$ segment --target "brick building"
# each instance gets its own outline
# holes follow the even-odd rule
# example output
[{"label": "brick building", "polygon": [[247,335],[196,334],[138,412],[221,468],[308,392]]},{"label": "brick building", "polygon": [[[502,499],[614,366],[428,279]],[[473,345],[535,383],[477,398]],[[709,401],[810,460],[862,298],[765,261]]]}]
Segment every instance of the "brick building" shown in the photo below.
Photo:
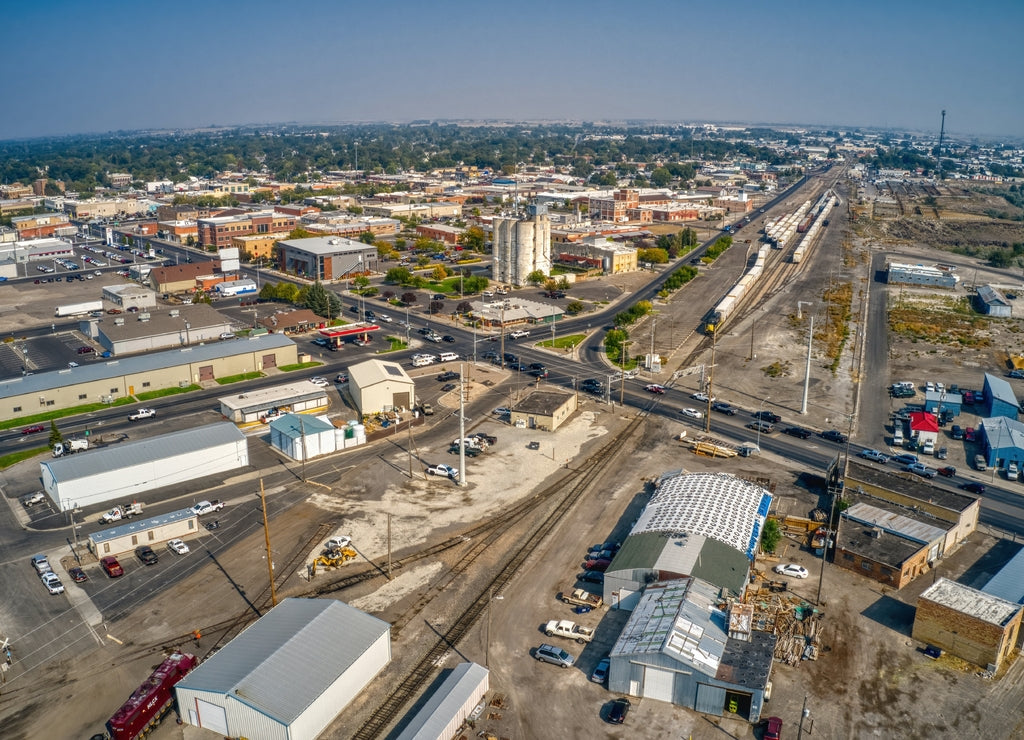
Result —
[{"label": "brick building", "polygon": [[421,224],[416,227],[416,233],[420,236],[437,241],[450,246],[456,245],[464,229],[443,224]]},{"label": "brick building", "polygon": [[276,232],[267,234],[258,234],[232,237],[231,246],[239,249],[242,258],[247,260],[264,259],[273,259],[275,255],[275,247],[278,241],[287,239],[289,232]]},{"label": "brick building", "polygon": [[193,291],[198,285],[197,281],[201,276],[213,274],[220,271],[220,261],[211,262],[195,262],[156,268],[151,271],[149,279],[152,286],[158,293],[176,293]]},{"label": "brick building", "polygon": [[327,282],[349,278],[356,275],[379,271],[378,264],[379,257],[376,247],[357,241],[340,237],[313,237],[301,239],[277,241],[277,262],[279,269],[308,278]]},{"label": "brick building", "polygon": [[1022,616],[1021,605],[941,577],[919,597],[912,632],[912,638],[942,649],[976,665],[997,670],[1017,644]]},{"label": "brick building", "polygon": [[298,222],[296,216],[278,213],[272,210],[197,219],[198,243],[203,247],[225,248],[232,246],[232,237],[254,234],[258,235],[279,232],[289,232],[295,229]]},{"label": "brick building", "polygon": [[15,217],[11,219],[11,225],[18,233],[18,240],[24,240],[53,237],[74,234],[78,231],[75,226],[69,223],[68,215],[56,213],[47,213]]}]

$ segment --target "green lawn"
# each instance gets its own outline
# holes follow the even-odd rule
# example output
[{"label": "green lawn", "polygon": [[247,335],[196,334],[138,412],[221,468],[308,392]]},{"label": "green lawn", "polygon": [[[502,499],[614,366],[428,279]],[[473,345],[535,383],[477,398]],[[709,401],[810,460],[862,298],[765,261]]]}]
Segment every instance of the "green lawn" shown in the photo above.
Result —
[{"label": "green lawn", "polygon": [[136,394],[136,398],[140,401],[147,401],[174,395],[196,391],[202,388],[196,384],[192,384],[185,387],[178,387],[168,388],[145,392]]},{"label": "green lawn", "polygon": [[550,339],[539,342],[536,344],[541,347],[561,349],[572,348],[580,344],[585,338],[586,334],[575,334],[562,337],[556,337],[553,343]]},{"label": "green lawn", "polygon": [[61,410],[54,410],[17,418],[0,421],[0,429],[9,429],[20,426],[46,422],[64,417],[93,412],[113,406],[119,406],[131,404],[136,402],[135,398],[127,397],[114,400],[111,404],[97,403],[83,405]]},{"label": "green lawn", "polygon": [[310,362],[285,365],[279,366],[278,369],[282,372],[290,372],[298,370],[321,366],[325,363],[317,361],[310,361]]},{"label": "green lawn", "polygon": [[33,449],[20,451],[8,454],[0,457],[0,469],[6,468],[19,462],[30,458],[48,451],[47,447]]},{"label": "green lawn", "polygon": [[[215,379],[218,384],[225,385],[247,380],[263,377],[263,373],[256,371]],[[283,366],[281,369],[284,370]]]},{"label": "green lawn", "polygon": [[384,340],[389,343],[389,347],[386,349],[378,350],[376,354],[381,354],[406,349],[408,345],[405,340],[392,336],[388,336]]}]

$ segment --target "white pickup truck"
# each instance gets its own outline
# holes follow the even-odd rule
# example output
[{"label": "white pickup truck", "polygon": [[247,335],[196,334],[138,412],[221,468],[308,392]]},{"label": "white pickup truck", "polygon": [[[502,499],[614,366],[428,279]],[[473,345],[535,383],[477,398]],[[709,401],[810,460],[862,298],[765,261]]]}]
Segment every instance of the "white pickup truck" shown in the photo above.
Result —
[{"label": "white pickup truck", "polygon": [[594,632],[592,628],[583,627],[569,620],[550,620],[545,626],[545,634],[548,636],[557,636],[572,639],[581,644],[590,642],[593,638]]},{"label": "white pickup truck", "polygon": [[529,332],[524,330],[516,330],[509,333],[509,338],[514,340],[516,339],[525,338],[529,336]]},{"label": "white pickup truck", "polygon": [[208,501],[203,500],[191,507],[191,511],[197,516],[202,516],[220,510],[224,508],[224,503],[218,500]]},{"label": "white pickup truck", "polygon": [[102,525],[131,518],[133,516],[143,514],[143,506],[139,503],[130,503],[120,506],[116,506],[104,514],[100,516],[99,521]]}]

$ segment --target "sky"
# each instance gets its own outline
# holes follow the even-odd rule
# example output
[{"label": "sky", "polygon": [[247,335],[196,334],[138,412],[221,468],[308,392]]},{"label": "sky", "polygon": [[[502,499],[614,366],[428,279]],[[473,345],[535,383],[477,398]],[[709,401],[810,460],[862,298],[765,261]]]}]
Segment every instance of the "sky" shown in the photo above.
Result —
[{"label": "sky", "polygon": [[122,2],[7,2],[3,4],[5,83],[0,90],[0,139],[144,129],[186,128],[262,123],[334,123],[436,119],[701,121],[890,128],[937,133],[945,108],[947,132],[955,136],[1024,136],[1024,3],[1019,0],[806,2],[802,0],[695,2],[688,0],[586,1],[392,0],[378,3],[329,0]]}]

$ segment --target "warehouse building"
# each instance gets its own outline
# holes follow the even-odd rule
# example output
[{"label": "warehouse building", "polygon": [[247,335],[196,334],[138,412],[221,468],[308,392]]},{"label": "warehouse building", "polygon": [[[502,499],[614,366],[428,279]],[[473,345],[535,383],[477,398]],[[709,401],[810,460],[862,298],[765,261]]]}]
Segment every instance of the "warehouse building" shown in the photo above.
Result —
[{"label": "warehouse building", "polygon": [[102,296],[103,300],[122,311],[133,309],[144,310],[156,308],[156,295],[154,290],[141,285],[124,283],[104,286]]},{"label": "warehouse building", "polygon": [[511,409],[510,422],[513,426],[544,431],[555,431],[560,425],[566,421],[577,408],[577,398],[575,394],[556,391],[535,391],[514,404]]},{"label": "warehouse building", "polygon": [[155,546],[176,538],[182,539],[198,532],[198,516],[190,509],[183,509],[156,516],[135,520],[112,528],[100,530],[89,535],[88,548],[96,557],[115,556],[131,552],[137,547],[143,545]]},{"label": "warehouse building", "polygon": [[286,412],[298,413],[315,411],[327,408],[329,403],[327,389],[307,381],[298,382],[263,388],[250,389],[238,394],[219,398],[221,414],[227,419],[238,424],[256,423],[265,420],[268,415],[273,416]]},{"label": "warehouse building", "polygon": [[475,663],[466,662],[459,665],[450,673],[411,720],[396,740],[449,740],[455,737],[473,710],[481,701],[489,688],[489,670]]},{"label": "warehouse building", "polygon": [[889,263],[887,267],[887,283],[892,284],[903,284],[947,288],[952,289],[957,287],[959,279],[953,272],[943,270],[933,267],[900,263]]},{"label": "warehouse building", "polygon": [[651,583],[637,603],[610,653],[609,692],[654,699],[715,716],[732,714],[754,723],[759,720],[769,684],[776,638],[773,633],[752,629],[752,621],[741,603],[738,616],[723,610],[719,587],[691,577],[669,582]]},{"label": "warehouse building", "polygon": [[996,671],[1017,645],[1022,616],[1022,605],[941,577],[918,598],[912,633],[913,638],[942,649],[973,664]]},{"label": "warehouse building", "polygon": [[646,585],[653,581],[664,581],[693,576],[713,585],[722,592],[740,596],[745,592],[750,568],[772,499],[766,489],[731,475],[718,473],[691,473],[677,471],[663,476],[656,482],[656,490],[606,571],[604,581],[604,600],[615,608],[632,609],[637,604]]},{"label": "warehouse building", "polygon": [[344,279],[371,272],[379,272],[379,255],[376,247],[353,239],[333,237],[313,237],[279,241],[276,246],[277,262],[282,270],[310,279],[328,282]]},{"label": "warehouse building", "polygon": [[1024,423],[1001,416],[983,419],[980,423],[981,441],[987,465],[992,468],[1005,468],[1011,463],[1015,463],[1019,471],[1024,465]]},{"label": "warehouse building", "polygon": [[232,334],[232,321],[207,304],[200,303],[172,308],[153,309],[113,316],[94,324],[98,343],[116,356],[179,347],[220,340],[223,335]]},{"label": "warehouse building", "polygon": [[262,740],[304,740],[317,737],[391,660],[390,625],[344,603],[335,600],[286,598],[180,681],[174,688],[181,719],[186,723],[228,737],[244,737]]},{"label": "warehouse building", "polygon": [[0,417],[15,418],[45,410],[67,409],[98,402],[108,403],[143,392],[171,388],[183,388],[215,378],[260,371],[297,362],[297,348],[292,340],[282,335],[264,335],[208,344],[105,362],[85,364],[80,367],[16,377],[0,380]]},{"label": "warehouse building", "polygon": [[415,405],[415,383],[398,363],[376,360],[368,360],[349,367],[349,389],[359,413],[363,416],[378,413],[412,409]]},{"label": "warehouse building", "polygon": [[1024,549],[1020,549],[981,589],[984,593],[1018,604],[1024,604]]},{"label": "warehouse building", "polygon": [[956,417],[961,415],[963,402],[963,398],[960,393],[956,393],[944,391],[926,391],[925,396],[925,403],[924,410],[938,416],[941,412],[947,417]]},{"label": "warehouse building", "polygon": [[1017,421],[1020,408],[1019,402],[1011,385],[1005,379],[985,372],[983,391],[985,399],[989,402],[989,417],[1005,417]]},{"label": "warehouse building", "polygon": [[47,459],[39,464],[43,488],[61,511],[119,500],[129,500],[145,492],[184,482],[243,468],[249,465],[247,439],[233,424],[221,422],[54,459]]},{"label": "warehouse building", "polygon": [[1010,318],[1012,313],[1012,308],[1010,302],[996,289],[989,285],[984,285],[977,288],[977,292],[974,298],[975,307],[981,313],[991,316],[1005,318]]}]

